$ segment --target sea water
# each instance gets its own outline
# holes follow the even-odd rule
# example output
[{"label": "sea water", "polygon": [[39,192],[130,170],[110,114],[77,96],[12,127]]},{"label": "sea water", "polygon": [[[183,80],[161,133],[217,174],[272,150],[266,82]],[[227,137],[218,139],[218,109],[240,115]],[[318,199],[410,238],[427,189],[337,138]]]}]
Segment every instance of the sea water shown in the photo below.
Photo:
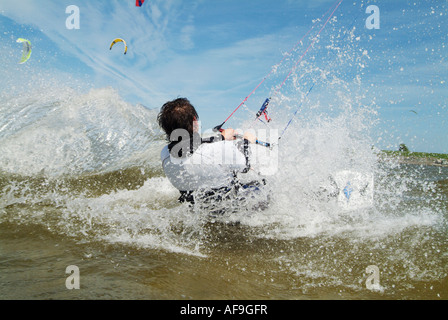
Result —
[{"label": "sea water", "polygon": [[[86,93],[69,90],[56,93],[44,91],[18,97],[2,96],[0,203],[0,278],[0,296],[4,298],[35,299],[85,298],[183,299],[299,299],[327,298],[447,299],[447,240],[446,233],[448,168],[432,166],[406,165],[381,161],[360,131],[351,137],[352,128],[363,125],[365,114],[341,113],[336,118],[320,119],[313,125],[298,121],[278,147],[278,167],[275,173],[266,177],[271,200],[267,209],[250,211],[246,208],[221,216],[210,216],[207,210],[195,210],[177,202],[179,194],[162,174],[159,153],[165,143],[156,125],[156,111],[124,102],[113,89],[94,89]],[[341,170],[372,173],[374,180],[374,199],[365,206],[346,208],[323,192],[329,177]],[[78,265],[81,275],[81,289],[75,293],[65,288],[66,266]],[[368,267],[373,265],[379,269],[379,281],[375,291],[367,289]]]}]

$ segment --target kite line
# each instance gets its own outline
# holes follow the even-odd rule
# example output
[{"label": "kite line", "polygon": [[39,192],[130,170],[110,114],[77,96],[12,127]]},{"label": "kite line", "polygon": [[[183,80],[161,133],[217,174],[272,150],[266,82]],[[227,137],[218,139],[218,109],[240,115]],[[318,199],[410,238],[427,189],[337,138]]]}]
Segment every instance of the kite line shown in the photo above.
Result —
[{"label": "kite line", "polygon": [[[320,35],[343,1],[344,0],[337,0],[337,2],[331,6],[318,22],[321,20],[331,12],[314,39],[294,65],[286,77],[271,97],[267,98],[258,112],[257,112],[255,120],[261,120],[260,118],[263,114],[266,121],[270,123],[271,119],[268,115],[267,110],[272,97],[277,95],[283,87],[289,78],[309,51],[319,38]],[[273,73],[275,68],[272,68],[269,74],[265,76],[262,80],[249,94],[227,118],[224,122],[214,128],[214,132],[223,131],[222,127],[230,120],[233,116],[248,100],[257,90]],[[281,65],[288,56],[290,56],[293,51],[297,49],[302,42],[312,31],[316,26],[317,20],[308,31],[300,40],[283,58],[276,66]],[[257,143],[266,147],[271,147],[270,143],[257,141]],[[292,119],[291,119],[283,131],[282,136],[291,123]],[[314,83],[306,95],[307,97],[314,87]],[[295,115],[297,113],[298,109],[294,114]]]}]

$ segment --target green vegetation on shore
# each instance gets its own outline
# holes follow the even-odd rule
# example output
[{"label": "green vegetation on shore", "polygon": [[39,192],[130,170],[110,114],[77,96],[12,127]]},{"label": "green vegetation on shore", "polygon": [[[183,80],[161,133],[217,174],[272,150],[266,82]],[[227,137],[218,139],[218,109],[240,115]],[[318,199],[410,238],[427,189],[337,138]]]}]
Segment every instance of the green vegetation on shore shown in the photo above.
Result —
[{"label": "green vegetation on shore", "polygon": [[398,151],[382,150],[381,153],[386,156],[398,158],[416,159],[427,160],[437,160],[442,161],[442,163],[448,160],[448,154],[435,153],[415,152],[411,152],[407,146],[403,143],[399,145]]},{"label": "green vegetation on shore", "polygon": [[389,156],[399,157],[403,157],[410,158],[408,157],[419,158],[440,159],[444,159],[448,160],[448,154],[432,153],[417,152],[403,151],[393,151],[383,150],[382,152]]}]

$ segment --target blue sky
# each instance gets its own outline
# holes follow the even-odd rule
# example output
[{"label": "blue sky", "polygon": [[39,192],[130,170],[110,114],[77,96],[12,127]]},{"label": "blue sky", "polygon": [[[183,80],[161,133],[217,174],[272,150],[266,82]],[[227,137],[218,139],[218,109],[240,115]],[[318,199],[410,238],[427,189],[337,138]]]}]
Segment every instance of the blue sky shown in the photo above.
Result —
[{"label": "blue sky", "polygon": [[[147,0],[141,8],[135,7],[135,0],[24,0],[18,1],[0,0],[0,36],[2,43],[3,61],[17,61],[15,38],[24,37],[33,41],[33,56],[24,68],[46,70],[51,74],[69,74],[71,78],[89,82],[96,87],[112,86],[118,90],[123,99],[132,103],[141,103],[149,108],[159,108],[165,102],[179,96],[188,97],[199,111],[204,127],[209,128],[222,122],[241,102],[311,27],[315,18],[319,18],[334,4],[336,0],[187,0]],[[379,148],[396,149],[400,143],[405,143],[413,151],[448,153],[448,62],[447,23],[448,5],[446,1],[401,0],[353,1],[344,0],[335,15],[336,19],[322,32],[318,50],[313,48],[304,58],[319,64],[319,59],[326,57],[325,47],[332,38],[334,46],[350,29],[355,36],[353,47],[362,56],[366,51],[365,67],[350,69],[351,61],[344,62],[337,76],[352,78],[359,74],[365,94],[364,100],[378,108],[378,119],[374,140]],[[369,15],[364,11],[368,5],[376,5],[380,10],[380,30],[368,30],[364,24]],[[80,30],[66,29],[67,10],[68,5],[77,5],[80,11]],[[109,52],[110,41],[117,37],[125,38],[129,47],[128,55],[124,56],[119,45]],[[258,92],[252,105],[256,110],[269,93]],[[7,91],[7,80],[0,88]]]}]

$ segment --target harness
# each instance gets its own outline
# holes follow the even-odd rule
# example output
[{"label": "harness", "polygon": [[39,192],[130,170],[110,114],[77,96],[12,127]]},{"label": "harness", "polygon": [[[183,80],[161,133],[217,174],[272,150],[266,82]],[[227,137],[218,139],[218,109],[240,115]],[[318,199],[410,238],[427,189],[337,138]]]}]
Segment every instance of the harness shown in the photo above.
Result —
[{"label": "harness", "polygon": [[[213,200],[216,202],[220,202],[224,200],[229,200],[233,197],[237,196],[239,190],[243,190],[248,189],[258,190],[262,185],[266,185],[266,180],[263,178],[262,182],[256,181],[251,181],[253,182],[243,184],[238,181],[236,176],[231,186],[208,190],[200,193],[200,198],[209,201]],[[178,200],[179,202],[183,203],[187,202],[191,204],[195,204],[194,191],[180,191],[181,195]]]},{"label": "harness", "polygon": [[[183,158],[191,156],[202,144],[220,142],[224,140],[224,137],[220,136],[214,136],[206,138],[202,138],[198,133],[194,133],[190,139],[178,141],[174,141],[169,144],[168,148],[170,155],[174,157]],[[227,198],[228,199],[232,194],[236,194],[239,188],[245,188],[237,179],[237,172],[233,171],[233,179],[230,186],[215,189],[205,190],[201,190],[201,198],[213,199],[217,201],[221,201]],[[241,141],[238,141],[236,145],[239,151],[244,155],[246,167],[240,173],[248,173],[251,167],[250,162],[250,153],[249,142],[246,138]],[[194,205],[195,201],[193,191],[180,191],[181,195],[178,200],[180,203],[188,202]]]}]

